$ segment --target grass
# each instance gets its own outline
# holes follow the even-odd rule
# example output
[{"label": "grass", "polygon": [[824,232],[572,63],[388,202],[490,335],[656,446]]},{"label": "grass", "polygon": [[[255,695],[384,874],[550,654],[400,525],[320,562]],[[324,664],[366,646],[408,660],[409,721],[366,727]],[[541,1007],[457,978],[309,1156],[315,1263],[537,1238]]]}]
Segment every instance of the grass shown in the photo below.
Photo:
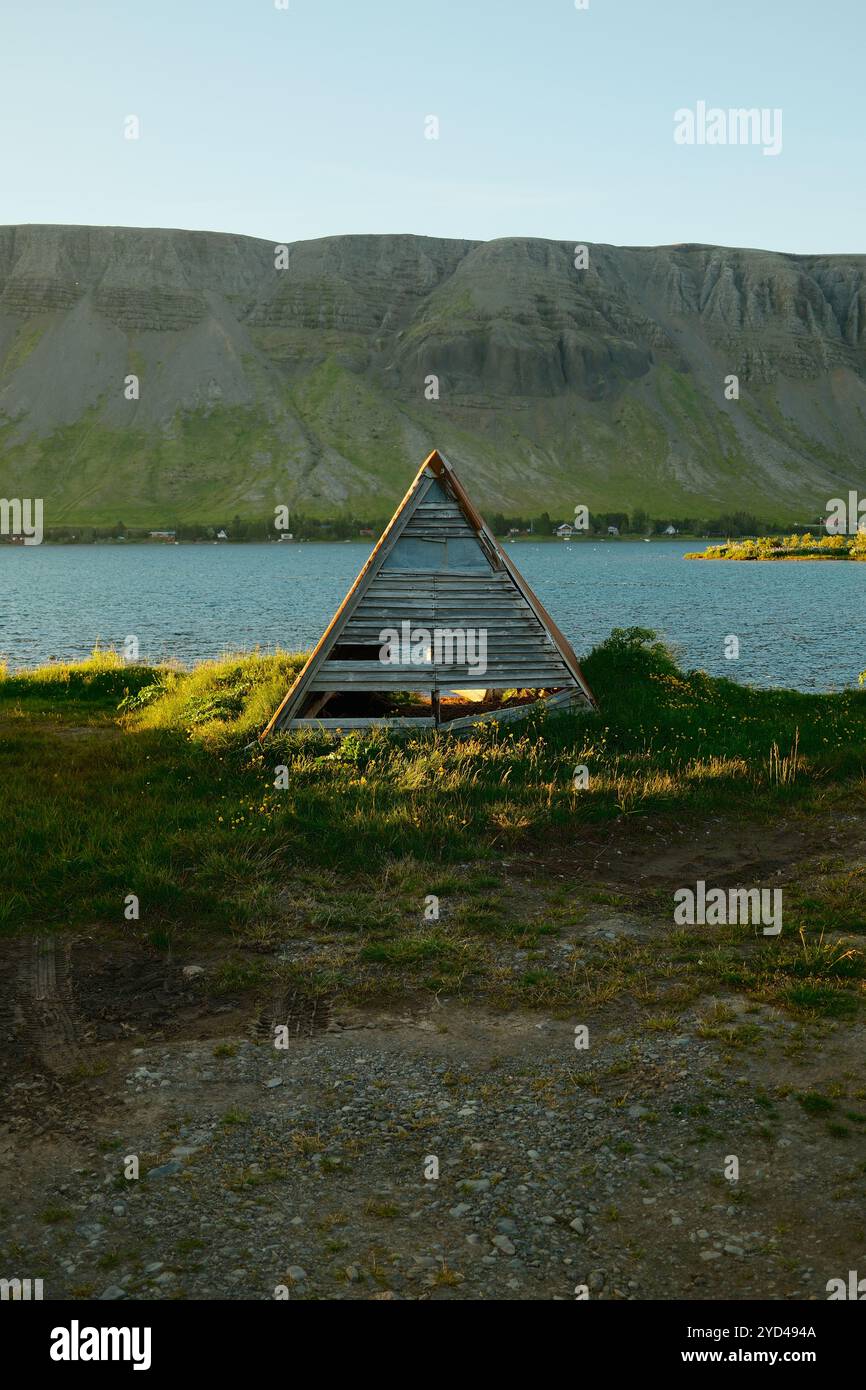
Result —
[{"label": "grass", "polygon": [[807,1114],[814,1115],[826,1115],[835,1108],[833,1100],[814,1092],[802,1094],[798,1099],[802,1107]]},{"label": "grass", "polygon": [[[736,989],[807,1018],[847,1018],[862,990],[862,956],[833,932],[866,932],[866,879],[861,868],[827,858],[818,877],[786,884],[785,931],[779,941],[753,940],[749,929],[669,934],[663,991],[657,989],[659,949],[632,941],[549,955],[563,929],[589,911],[646,911],[670,925],[670,891],[612,887],[575,873],[538,872],[527,881],[512,864],[536,863],[615,833],[625,845],[646,821],[671,836],[698,823],[716,831],[724,818],[771,827],[781,814],[807,827],[831,816],[844,820],[862,801],[866,771],[866,689],[823,695],[756,690],[680,668],[650,631],[617,629],[583,664],[602,711],[483,727],[462,740],[446,734],[298,732],[250,747],[302,662],[299,654],[229,656],[192,669],[127,665],[115,653],[98,652],[87,662],[0,676],[0,776],[7,791],[0,803],[0,930],[84,928],[133,939],[168,954],[192,939],[213,944],[222,957],[206,978],[214,996],[285,987],[306,996],[390,997],[408,987],[430,994],[470,994],[483,983],[501,1005],[562,1009],[575,995],[598,1004],[629,994],[653,1031],[671,1030],[702,989]],[[579,763],[590,768],[589,787],[576,791],[572,772]],[[129,893],[139,898],[139,920],[123,916]],[[286,790],[274,786],[280,766],[289,769]],[[275,945],[289,946],[288,959],[274,965]],[[292,956],[296,938],[316,947]],[[730,1029],[733,1045],[747,1040],[743,1029]],[[425,915],[433,896],[438,917]]]},{"label": "grass", "polygon": [[835,534],[814,535],[807,533],[800,535],[747,538],[709,547],[702,552],[690,552],[683,558],[692,559],[742,561],[759,560],[866,560],[866,534],[859,532],[851,535]]}]

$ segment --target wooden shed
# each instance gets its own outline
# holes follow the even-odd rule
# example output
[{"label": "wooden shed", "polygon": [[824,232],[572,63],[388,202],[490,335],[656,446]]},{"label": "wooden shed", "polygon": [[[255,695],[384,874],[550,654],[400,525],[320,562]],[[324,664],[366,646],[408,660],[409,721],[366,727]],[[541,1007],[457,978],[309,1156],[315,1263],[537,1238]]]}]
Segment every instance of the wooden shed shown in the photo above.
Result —
[{"label": "wooden shed", "polygon": [[308,727],[350,729],[377,726],[467,728],[480,720],[520,718],[536,706],[596,708],[572,648],[481,518],[447,460],[435,450],[425,459],[407,493],[344,600],[263,733]]}]

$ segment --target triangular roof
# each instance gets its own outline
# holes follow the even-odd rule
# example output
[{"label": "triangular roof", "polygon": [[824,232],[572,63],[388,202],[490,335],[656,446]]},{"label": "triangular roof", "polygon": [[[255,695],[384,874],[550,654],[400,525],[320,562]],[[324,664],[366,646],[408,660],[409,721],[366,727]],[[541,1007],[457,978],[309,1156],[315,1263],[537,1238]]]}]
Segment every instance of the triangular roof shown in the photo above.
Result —
[{"label": "triangular roof", "polygon": [[[443,690],[469,686],[556,690],[555,703],[576,703],[595,708],[595,700],[583,676],[574,651],[478,513],[448,461],[435,449],[424,461],[392,519],[262,735],[311,723],[349,726],[362,722],[433,724],[434,720],[332,720],[300,717],[312,697],[349,690]],[[483,630],[487,656],[484,671],[462,662],[384,665],[377,658],[385,630],[400,630],[405,622],[432,631]]]}]

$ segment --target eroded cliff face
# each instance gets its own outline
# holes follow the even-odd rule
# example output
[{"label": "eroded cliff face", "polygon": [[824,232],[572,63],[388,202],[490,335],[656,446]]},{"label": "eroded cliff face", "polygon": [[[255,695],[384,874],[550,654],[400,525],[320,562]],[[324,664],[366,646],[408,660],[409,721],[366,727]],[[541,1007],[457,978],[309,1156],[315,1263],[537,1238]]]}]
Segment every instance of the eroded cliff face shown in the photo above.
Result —
[{"label": "eroded cliff face", "polygon": [[[810,519],[841,489],[866,486],[863,443],[866,396],[866,256],[792,256],[700,245],[634,249],[590,244],[587,269],[575,268],[575,244],[512,238],[485,243],[406,236],[347,236],[290,245],[287,269],[276,269],[274,244],[233,235],[150,229],[31,226],[0,228],[0,496],[44,496],[51,523],[92,521],[161,522],[234,513],[261,517],[282,502],[311,513],[382,514],[396,502],[419,459],[434,444],[448,454],[489,511],[643,506],[659,515],[751,509],[769,518]],[[725,399],[725,378],[739,377],[740,400]],[[131,373],[139,379],[139,399],[127,399],[123,384]]]}]

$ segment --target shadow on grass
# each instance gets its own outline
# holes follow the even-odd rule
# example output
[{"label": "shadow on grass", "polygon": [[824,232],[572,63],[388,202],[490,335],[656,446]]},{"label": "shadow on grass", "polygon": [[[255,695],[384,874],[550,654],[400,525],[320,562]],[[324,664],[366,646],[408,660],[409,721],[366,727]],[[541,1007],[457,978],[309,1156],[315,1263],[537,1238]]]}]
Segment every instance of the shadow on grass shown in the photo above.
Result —
[{"label": "shadow on grass", "polygon": [[[502,855],[527,842],[650,813],[680,825],[718,812],[762,819],[796,805],[803,813],[862,794],[866,755],[866,691],[821,695],[755,690],[680,669],[650,631],[617,629],[584,663],[602,712],[534,717],[521,725],[480,727],[465,739],[439,732],[402,738],[380,731],[347,735],[305,731],[247,750],[302,662],[298,655],[228,657],[187,671],[132,666],[105,652],[88,662],[0,679],[0,827],[4,848],[0,870],[0,921],[8,927],[120,923],[129,893],[139,899],[142,921],[165,932],[179,925],[233,933],[277,922],[293,879],[304,870],[334,871],[345,879],[405,859],[445,865]],[[575,787],[575,767],[587,767],[589,787]]]}]

